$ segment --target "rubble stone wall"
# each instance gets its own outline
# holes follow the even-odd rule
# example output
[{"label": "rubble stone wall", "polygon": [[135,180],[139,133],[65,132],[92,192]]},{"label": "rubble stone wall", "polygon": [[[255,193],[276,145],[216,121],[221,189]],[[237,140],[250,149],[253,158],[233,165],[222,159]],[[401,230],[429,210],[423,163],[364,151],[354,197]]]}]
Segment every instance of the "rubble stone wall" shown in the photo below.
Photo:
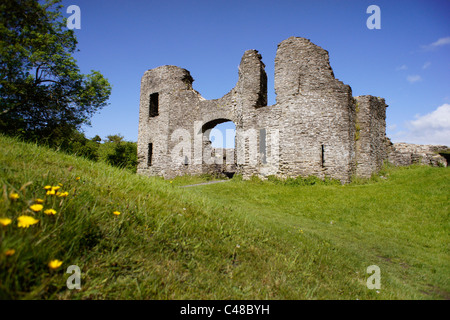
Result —
[{"label": "rubble stone wall", "polygon": [[387,159],[390,163],[399,166],[406,166],[414,164],[418,164],[447,167],[448,163],[446,158],[438,153],[442,151],[450,151],[449,146],[439,145],[421,145],[405,143],[392,143],[388,138],[386,141]]}]

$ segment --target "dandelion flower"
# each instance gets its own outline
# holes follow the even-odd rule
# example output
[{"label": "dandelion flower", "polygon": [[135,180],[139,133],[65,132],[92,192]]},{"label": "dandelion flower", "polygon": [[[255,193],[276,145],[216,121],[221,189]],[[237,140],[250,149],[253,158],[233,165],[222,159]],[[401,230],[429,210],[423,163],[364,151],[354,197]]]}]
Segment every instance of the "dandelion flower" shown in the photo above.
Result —
[{"label": "dandelion flower", "polygon": [[35,205],[31,205],[30,208],[32,211],[37,212],[41,211],[43,209],[43,205],[41,204],[33,204]]},{"label": "dandelion flower", "polygon": [[52,186],[51,189],[52,190],[56,191],[60,189],[62,187],[60,186]]},{"label": "dandelion flower", "polygon": [[34,217],[29,216],[21,215],[23,216],[18,217],[18,227],[27,228],[31,225],[33,225],[39,222],[39,220],[32,218]]},{"label": "dandelion flower", "polygon": [[12,221],[11,219],[7,218],[0,218],[0,223],[2,226],[6,226],[10,224]]},{"label": "dandelion flower", "polygon": [[56,193],[56,191],[54,190],[48,190],[46,194],[47,195],[55,195]]},{"label": "dandelion flower", "polygon": [[55,215],[57,213],[56,210],[52,209],[48,209],[43,212],[47,215]]},{"label": "dandelion flower", "polygon": [[61,261],[57,259],[53,259],[55,260],[51,260],[48,264],[49,268],[53,270],[55,270],[61,266],[62,265],[62,261]]},{"label": "dandelion flower", "polygon": [[80,177],[76,177],[75,179],[76,181],[80,180]]},{"label": "dandelion flower", "polygon": [[58,192],[55,194],[59,197],[67,197],[69,193],[67,192]]},{"label": "dandelion flower", "polygon": [[7,256],[11,256],[15,254],[15,249],[9,249],[5,251],[5,255]]},{"label": "dandelion flower", "polygon": [[114,211],[113,214],[118,216],[119,215],[122,213],[118,211]]},{"label": "dandelion flower", "polygon": [[20,198],[19,194],[15,193],[11,193],[9,196],[10,199],[12,200],[16,200]]},{"label": "dandelion flower", "polygon": [[52,186],[48,185],[44,187],[45,190],[49,190],[52,189]]},{"label": "dandelion flower", "polygon": [[40,204],[44,203],[44,200],[39,198],[37,198],[36,200],[35,198],[35,203]]}]

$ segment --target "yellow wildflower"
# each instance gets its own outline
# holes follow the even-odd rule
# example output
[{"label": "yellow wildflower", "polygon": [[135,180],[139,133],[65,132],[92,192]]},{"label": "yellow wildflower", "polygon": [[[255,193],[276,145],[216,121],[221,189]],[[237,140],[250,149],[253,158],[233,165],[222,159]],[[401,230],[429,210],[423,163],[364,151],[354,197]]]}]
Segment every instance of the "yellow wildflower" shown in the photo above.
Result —
[{"label": "yellow wildflower", "polygon": [[43,199],[37,198],[36,200],[35,198],[35,203],[40,204],[41,204],[45,201]]},{"label": "yellow wildflower", "polygon": [[44,187],[45,190],[49,190],[52,189],[52,186],[48,185]]},{"label": "yellow wildflower", "polygon": [[11,219],[7,218],[0,218],[0,224],[4,226],[5,226],[9,225],[12,221]]},{"label": "yellow wildflower", "polygon": [[122,214],[118,211],[114,211],[113,214],[118,216],[118,215]]},{"label": "yellow wildflower", "polygon": [[67,197],[69,193],[67,192],[58,192],[55,194],[59,197]]},{"label": "yellow wildflower", "polygon": [[5,251],[5,255],[7,256],[11,256],[15,254],[15,249],[9,249]]},{"label": "yellow wildflower", "polygon": [[76,177],[75,179],[76,181],[80,180],[80,177]]},{"label": "yellow wildflower", "polygon": [[31,205],[30,208],[32,211],[37,212],[41,211],[43,209],[43,205],[41,204],[33,204],[35,205]]},{"label": "yellow wildflower", "polygon": [[32,218],[34,217],[28,216],[23,215],[19,217],[18,218],[18,227],[27,228],[31,225],[35,224],[39,222],[39,220]]},{"label": "yellow wildflower", "polygon": [[55,192],[59,190],[60,189],[62,188],[59,186],[54,186],[48,191],[52,191]]},{"label": "yellow wildflower", "polygon": [[47,195],[55,195],[56,193],[56,191],[54,190],[48,190],[46,194]]},{"label": "yellow wildflower", "polygon": [[56,210],[52,209],[48,209],[43,212],[47,215],[55,215],[57,213]]},{"label": "yellow wildflower", "polygon": [[10,199],[12,200],[16,200],[20,198],[19,194],[15,193],[11,193],[9,196]]},{"label": "yellow wildflower", "polygon": [[62,265],[62,261],[61,261],[57,259],[53,259],[55,260],[51,260],[48,264],[49,268],[53,270],[57,269],[58,268]]}]

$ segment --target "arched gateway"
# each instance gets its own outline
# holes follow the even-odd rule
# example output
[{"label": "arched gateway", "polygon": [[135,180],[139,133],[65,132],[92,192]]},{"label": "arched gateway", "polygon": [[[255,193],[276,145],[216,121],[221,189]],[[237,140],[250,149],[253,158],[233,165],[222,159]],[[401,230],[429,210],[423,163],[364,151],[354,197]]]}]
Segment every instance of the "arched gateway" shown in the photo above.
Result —
[{"label": "arched gateway", "polygon": [[[348,182],[352,175],[369,176],[380,168],[385,157],[385,110],[387,106],[383,99],[370,96],[352,97],[351,88],[335,78],[329,62],[328,52],[303,38],[292,37],[279,44],[275,61],[275,77],[276,105],[267,106],[267,77],[261,56],[255,49],[244,52],[239,68],[239,79],[235,87],[220,99],[206,100],[192,88],[193,79],[187,70],[174,66],[162,66],[145,72],[141,82],[138,148],[138,173],[146,175],[158,175],[170,178],[178,175],[230,170],[225,165],[231,162],[235,171],[246,177],[253,175],[289,177],[314,175],[321,178],[328,177]],[[236,147],[233,155],[217,156],[216,150],[208,151],[208,139],[205,133],[219,123],[231,120],[236,126]]]}]

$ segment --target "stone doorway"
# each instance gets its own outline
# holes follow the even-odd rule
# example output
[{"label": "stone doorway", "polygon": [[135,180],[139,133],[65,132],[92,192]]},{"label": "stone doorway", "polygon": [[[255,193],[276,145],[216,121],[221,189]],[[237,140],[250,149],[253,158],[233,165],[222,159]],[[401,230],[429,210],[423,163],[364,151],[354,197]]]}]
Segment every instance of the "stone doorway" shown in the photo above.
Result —
[{"label": "stone doorway", "polygon": [[236,173],[236,125],[229,119],[222,118],[209,121],[202,126],[203,142],[203,173],[219,174],[223,174],[230,178]]}]

